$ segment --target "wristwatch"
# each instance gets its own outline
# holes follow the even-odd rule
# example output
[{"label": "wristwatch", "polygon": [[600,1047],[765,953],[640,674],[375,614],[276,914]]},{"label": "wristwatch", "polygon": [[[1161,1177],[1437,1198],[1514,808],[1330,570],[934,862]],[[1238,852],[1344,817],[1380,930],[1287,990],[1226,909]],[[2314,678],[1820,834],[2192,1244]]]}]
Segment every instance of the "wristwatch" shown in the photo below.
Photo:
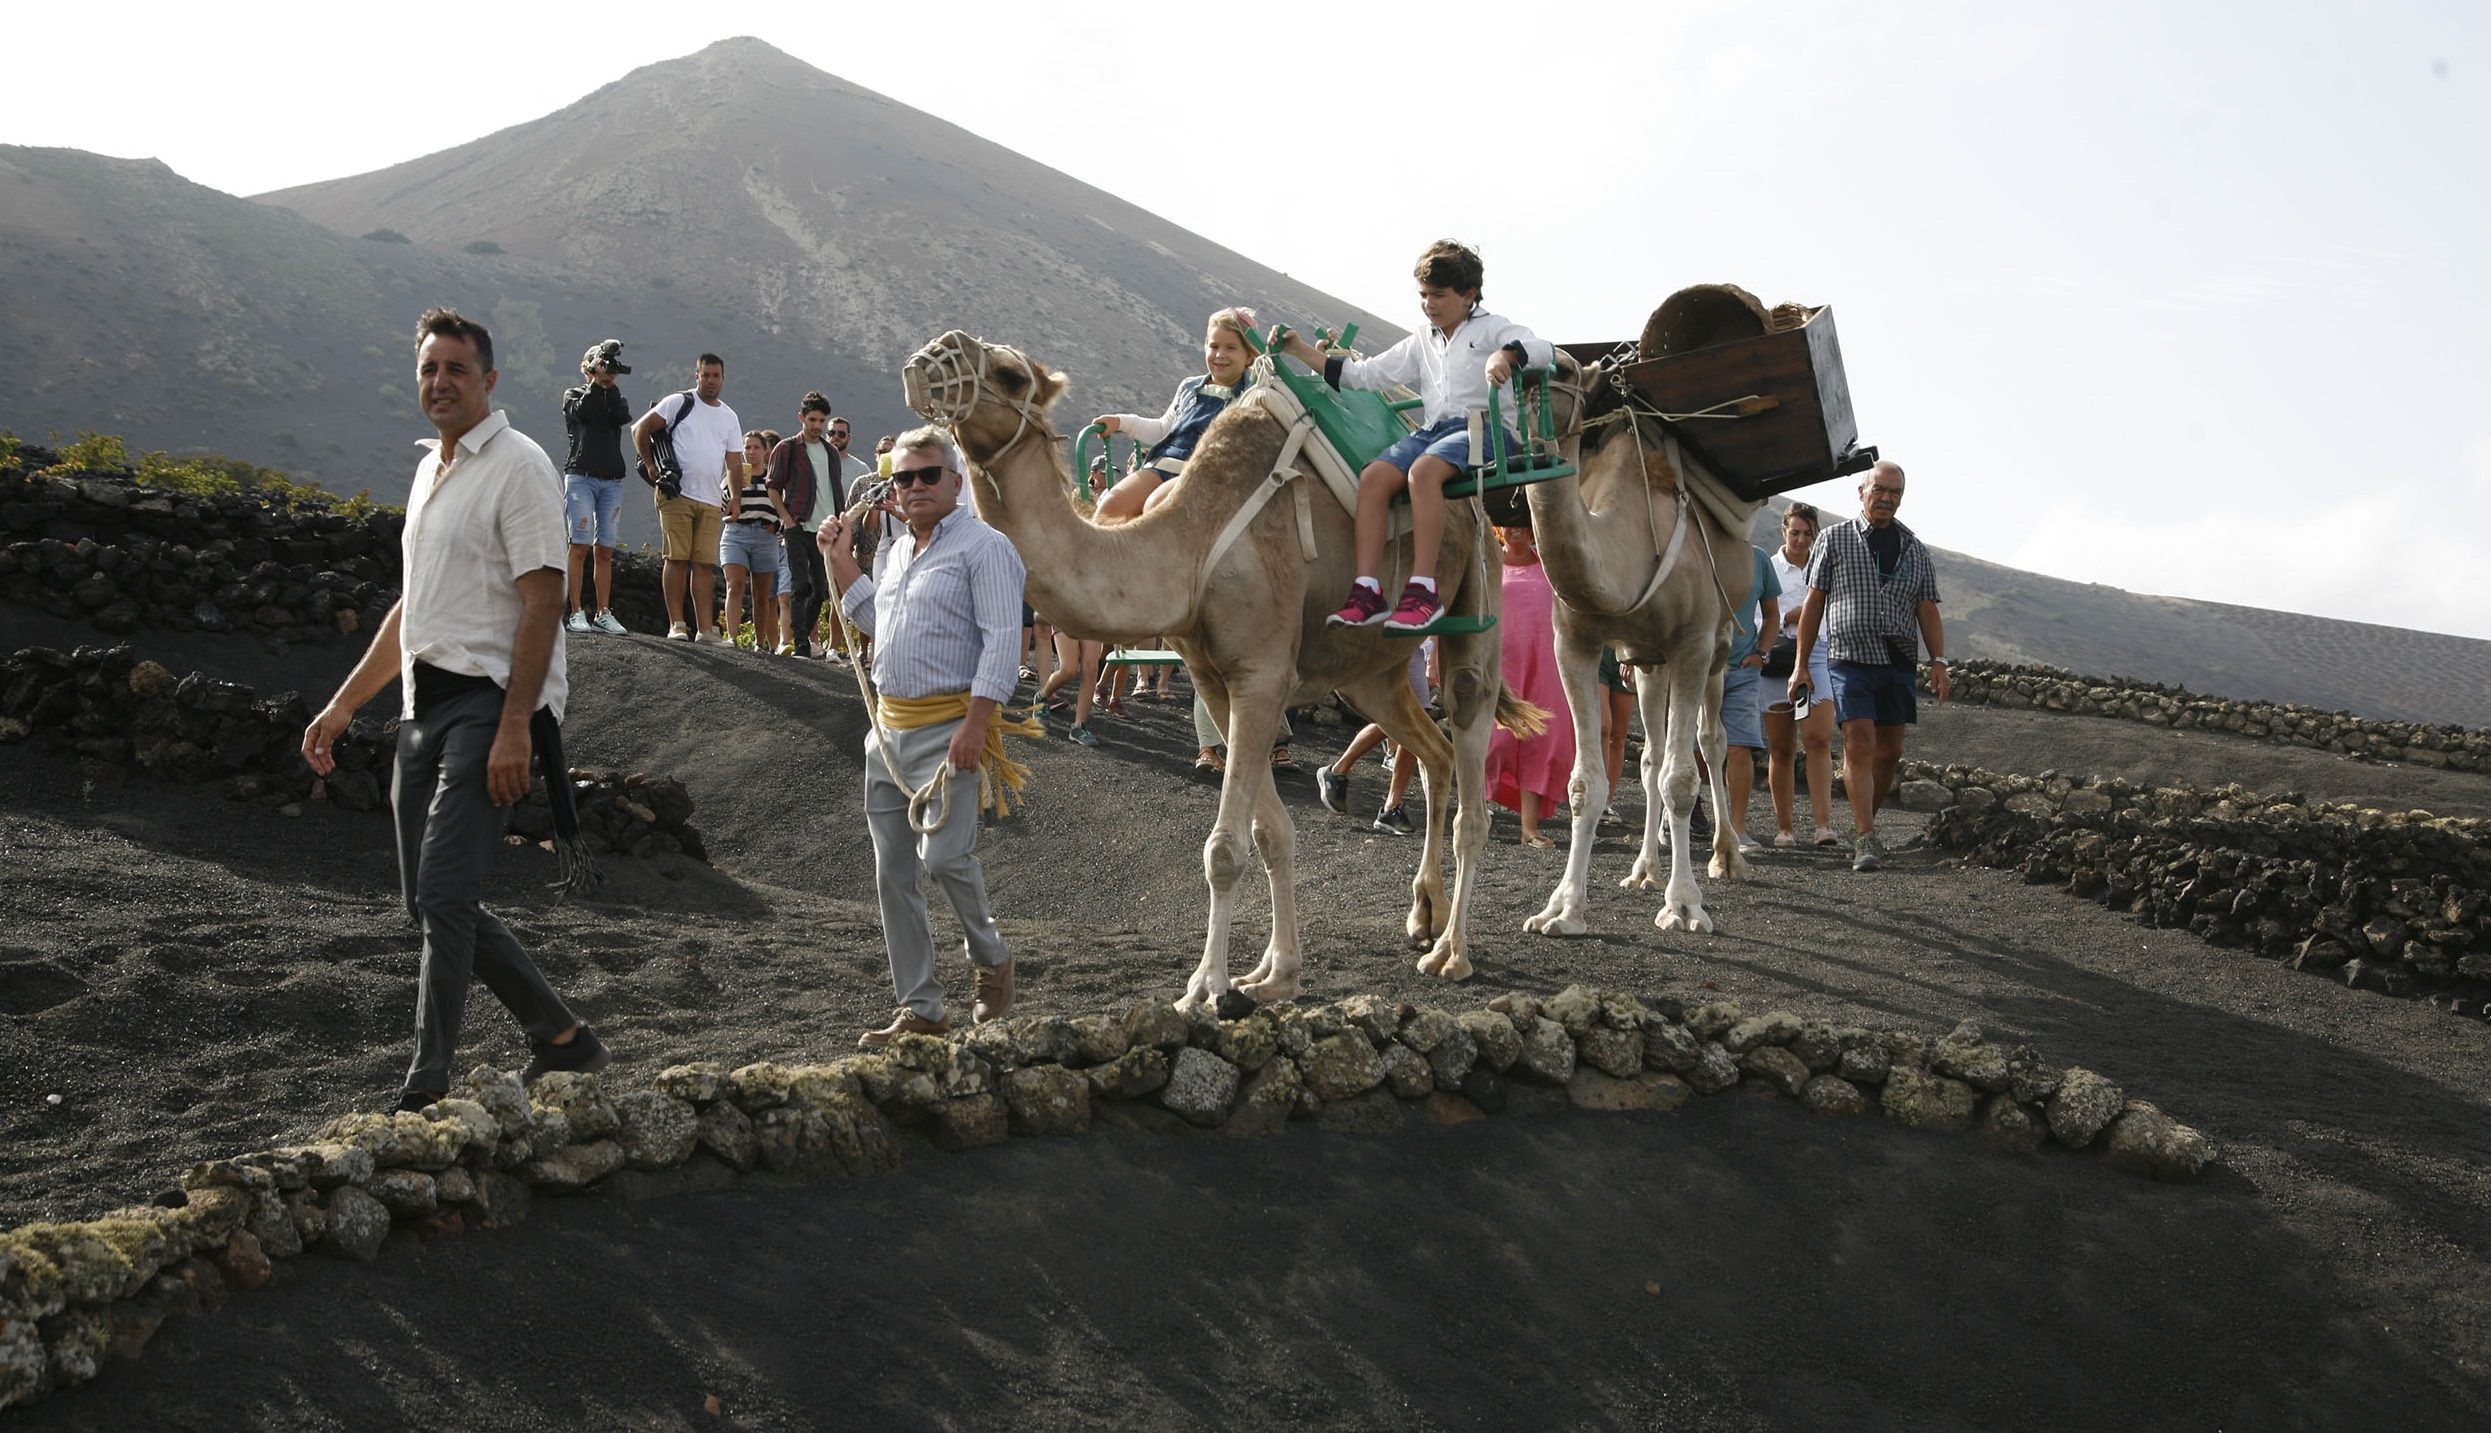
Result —
[{"label": "wristwatch", "polygon": [[1933,666],[1950,666],[1949,659],[1943,656],[1934,656],[1929,659],[1929,664]]}]

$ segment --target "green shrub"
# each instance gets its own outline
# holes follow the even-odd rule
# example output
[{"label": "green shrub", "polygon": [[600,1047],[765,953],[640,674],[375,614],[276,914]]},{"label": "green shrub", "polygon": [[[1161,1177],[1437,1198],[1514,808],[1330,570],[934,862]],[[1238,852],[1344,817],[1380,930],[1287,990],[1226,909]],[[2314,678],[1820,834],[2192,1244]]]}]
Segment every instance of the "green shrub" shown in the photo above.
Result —
[{"label": "green shrub", "polygon": [[383,242],[399,244],[408,244],[412,241],[401,232],[384,227],[366,233],[360,237],[367,241]]},{"label": "green shrub", "polygon": [[495,241],[486,239],[471,242],[464,246],[464,251],[470,254],[486,256],[499,255],[505,252],[502,246]]},{"label": "green shrub", "polygon": [[117,474],[130,472],[131,466],[123,440],[115,435],[81,432],[76,440],[62,448],[53,470],[73,474]]}]

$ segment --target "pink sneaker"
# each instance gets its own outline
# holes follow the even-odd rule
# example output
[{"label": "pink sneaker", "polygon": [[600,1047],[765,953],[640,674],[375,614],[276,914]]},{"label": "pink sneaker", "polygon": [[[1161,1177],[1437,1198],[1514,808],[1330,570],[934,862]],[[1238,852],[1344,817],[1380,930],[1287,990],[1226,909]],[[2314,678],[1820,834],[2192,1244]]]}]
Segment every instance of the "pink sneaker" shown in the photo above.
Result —
[{"label": "pink sneaker", "polygon": [[1343,606],[1327,619],[1327,625],[1337,627],[1363,627],[1372,626],[1384,621],[1387,615],[1384,600],[1380,592],[1361,583],[1354,584],[1348,599]]},{"label": "pink sneaker", "polygon": [[1383,625],[1387,633],[1415,633],[1423,630],[1435,622],[1440,614],[1440,604],[1435,594],[1413,581],[1406,585],[1396,608]]}]

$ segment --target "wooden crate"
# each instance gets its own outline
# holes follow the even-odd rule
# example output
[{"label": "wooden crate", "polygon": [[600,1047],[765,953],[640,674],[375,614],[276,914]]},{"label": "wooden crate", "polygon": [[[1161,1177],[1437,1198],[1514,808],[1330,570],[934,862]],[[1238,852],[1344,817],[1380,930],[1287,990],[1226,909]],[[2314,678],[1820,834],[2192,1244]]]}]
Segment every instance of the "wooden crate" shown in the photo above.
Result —
[{"label": "wooden crate", "polygon": [[1860,447],[1831,310],[1823,307],[1798,328],[1736,339],[1629,365],[1624,374],[1644,398],[1664,414],[1689,415],[1716,408],[1733,412],[1746,399],[1747,417],[1687,417],[1672,425],[1695,456],[1742,496],[1751,500],[1862,471],[1876,460],[1876,449]]}]

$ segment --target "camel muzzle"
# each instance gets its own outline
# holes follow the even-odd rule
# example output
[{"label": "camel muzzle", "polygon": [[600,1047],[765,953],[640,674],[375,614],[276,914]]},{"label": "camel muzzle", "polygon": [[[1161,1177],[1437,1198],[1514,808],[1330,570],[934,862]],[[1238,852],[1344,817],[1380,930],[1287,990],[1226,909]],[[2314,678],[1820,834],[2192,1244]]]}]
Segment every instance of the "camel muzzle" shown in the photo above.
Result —
[{"label": "camel muzzle", "polygon": [[982,355],[970,351],[968,336],[955,331],[932,341],[912,355],[902,371],[904,400],[912,410],[934,422],[951,424],[968,415],[980,394],[979,371]]}]

